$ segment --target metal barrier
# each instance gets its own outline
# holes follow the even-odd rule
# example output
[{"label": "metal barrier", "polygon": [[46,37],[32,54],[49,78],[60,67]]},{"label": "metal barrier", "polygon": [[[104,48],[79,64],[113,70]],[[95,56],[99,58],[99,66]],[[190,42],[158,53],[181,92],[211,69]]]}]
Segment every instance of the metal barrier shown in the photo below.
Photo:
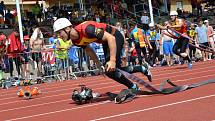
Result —
[{"label": "metal barrier", "polygon": [[[77,76],[99,75],[99,71],[96,67],[93,61],[87,56],[85,52],[82,48],[76,47],[75,46],[67,50],[57,50],[50,48],[46,50],[39,52],[30,52],[16,53],[3,55],[3,61],[0,66],[0,79],[1,80],[2,78],[7,79],[17,77],[17,78],[21,78],[25,80],[29,80],[30,79],[35,80],[44,78],[47,80],[60,80],[60,81],[68,79],[77,79]],[[102,47],[102,45],[97,44],[93,43],[92,46],[97,54],[101,62],[104,62],[104,55]],[[65,55],[62,55],[62,52],[65,52]],[[4,73],[4,75],[2,75],[2,70]]]}]

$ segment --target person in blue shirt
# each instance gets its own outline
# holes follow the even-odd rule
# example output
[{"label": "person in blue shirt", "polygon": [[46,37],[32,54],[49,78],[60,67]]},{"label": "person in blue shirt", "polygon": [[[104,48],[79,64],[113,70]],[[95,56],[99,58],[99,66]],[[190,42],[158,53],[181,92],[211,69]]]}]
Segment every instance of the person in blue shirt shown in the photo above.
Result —
[{"label": "person in blue shirt", "polygon": [[58,39],[56,34],[54,33],[53,32],[52,37],[48,38],[50,39],[48,40],[50,45],[52,45],[52,48],[55,49],[56,49],[56,43]]},{"label": "person in blue shirt", "polygon": [[75,46],[71,46],[68,51],[69,61],[69,65],[72,66],[73,66],[75,72],[76,71],[80,71],[79,66],[79,61],[78,52],[80,48]]},{"label": "person in blue shirt", "polygon": [[[133,31],[132,29],[131,34],[132,42],[134,43],[136,51],[137,51],[138,60],[140,65],[144,64],[143,63],[143,58],[141,54],[142,53],[144,57],[145,60],[147,60],[147,45],[148,43],[150,47],[151,46],[146,37],[148,35],[146,35],[144,30],[137,27],[138,26],[133,26]],[[143,46],[142,47],[140,43],[141,41],[141,36],[143,40],[144,39],[143,41],[145,42],[145,45]]]},{"label": "person in blue shirt", "polygon": [[156,62],[154,61],[156,61],[156,57],[158,57],[158,50],[157,52],[158,48],[158,43],[160,42],[158,42],[160,39],[160,35],[156,30],[153,23],[150,23],[149,26],[150,28],[147,32],[148,37],[147,35],[150,44],[149,49],[149,57],[150,65],[152,66],[156,66]]}]

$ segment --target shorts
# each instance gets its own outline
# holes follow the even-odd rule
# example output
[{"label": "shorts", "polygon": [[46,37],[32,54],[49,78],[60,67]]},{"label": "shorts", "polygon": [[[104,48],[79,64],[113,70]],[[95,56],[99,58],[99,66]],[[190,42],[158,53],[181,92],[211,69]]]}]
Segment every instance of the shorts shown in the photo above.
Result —
[{"label": "shorts", "polygon": [[172,40],[167,40],[169,41],[164,41],[163,44],[163,51],[165,55],[167,55],[171,54],[172,56],[173,52],[172,50],[173,48],[173,44]]},{"label": "shorts", "polygon": [[41,52],[36,52],[32,53],[32,59],[37,62],[41,61],[42,60],[42,56]]},{"label": "shorts", "polygon": [[26,64],[30,62],[30,60],[31,60],[29,56],[31,55],[29,53],[25,53],[23,54],[22,55],[24,59],[24,61],[22,61],[22,64]]}]

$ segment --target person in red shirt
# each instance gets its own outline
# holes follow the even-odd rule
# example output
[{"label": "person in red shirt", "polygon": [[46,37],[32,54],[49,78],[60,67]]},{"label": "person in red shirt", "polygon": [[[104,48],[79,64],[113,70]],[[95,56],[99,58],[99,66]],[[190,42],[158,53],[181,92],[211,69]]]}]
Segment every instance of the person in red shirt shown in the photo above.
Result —
[{"label": "person in red shirt", "polygon": [[19,30],[18,28],[15,28],[13,32],[8,36],[8,40],[6,42],[6,47],[7,55],[9,59],[10,68],[9,69],[11,78],[13,75],[13,60],[15,63],[17,72],[19,77],[21,77],[20,69],[21,65],[21,59],[20,57],[22,56],[23,46],[20,39]]},{"label": "person in red shirt", "polygon": [[0,33],[0,62],[1,60],[1,59],[6,52],[6,44],[5,46],[6,42],[6,36],[2,33]]},{"label": "person in red shirt", "polygon": [[3,77],[3,72],[4,64],[4,60],[3,59],[6,53],[6,45],[5,44],[6,40],[6,36],[2,33],[4,32],[0,32],[0,81]]},{"label": "person in red shirt", "polygon": [[[104,55],[105,56],[106,72],[105,74],[110,78],[126,86],[130,89],[139,89],[136,84],[132,82],[124,76],[118,71],[115,69],[118,68],[122,69],[121,66],[121,51],[123,47],[124,42],[124,38],[122,34],[116,28],[116,27],[103,23],[99,23],[94,21],[86,21],[74,27],[73,28],[71,23],[68,19],[64,18],[60,18],[55,21],[53,26],[54,32],[58,32],[58,33],[62,39],[67,40],[71,40],[74,45],[84,48],[86,52],[90,57],[96,64],[99,69],[103,66],[100,63],[96,54],[90,46],[88,46],[89,44],[93,42],[100,43],[103,45]],[[145,72],[144,73],[148,71],[145,66],[141,66],[142,68],[143,69],[139,71]]]}]

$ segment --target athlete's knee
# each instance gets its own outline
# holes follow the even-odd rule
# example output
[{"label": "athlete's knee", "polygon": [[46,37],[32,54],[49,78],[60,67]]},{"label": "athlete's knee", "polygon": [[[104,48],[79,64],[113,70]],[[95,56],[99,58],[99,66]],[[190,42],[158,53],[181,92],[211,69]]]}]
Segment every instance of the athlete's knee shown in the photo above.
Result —
[{"label": "athlete's knee", "polygon": [[123,75],[120,71],[116,70],[114,74],[116,78],[121,78]]},{"label": "athlete's knee", "polygon": [[126,68],[125,66],[125,71],[129,73],[132,73],[134,68],[132,67],[134,66],[127,66]]},{"label": "athlete's knee", "polygon": [[106,72],[106,76],[108,76],[110,78],[116,80],[114,79],[118,79],[122,77],[122,73],[117,70],[116,71],[108,72]]},{"label": "athlete's knee", "polygon": [[146,69],[147,71],[147,66],[145,62],[143,65],[133,66],[129,66],[128,69],[129,73],[133,73],[138,72],[145,73]]}]

